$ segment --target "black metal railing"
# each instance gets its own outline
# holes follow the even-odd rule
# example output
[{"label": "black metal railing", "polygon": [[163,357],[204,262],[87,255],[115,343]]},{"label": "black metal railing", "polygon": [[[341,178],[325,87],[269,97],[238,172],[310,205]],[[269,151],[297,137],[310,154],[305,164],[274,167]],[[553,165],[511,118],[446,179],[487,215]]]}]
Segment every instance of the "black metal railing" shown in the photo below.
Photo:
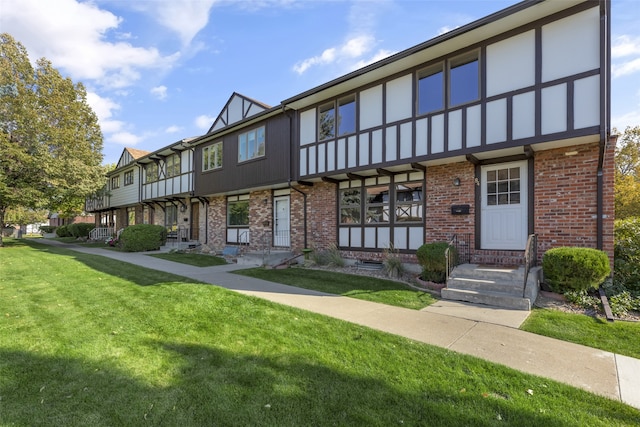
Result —
[{"label": "black metal railing", "polygon": [[[471,254],[471,234],[466,233],[460,235],[454,234],[448,242],[448,246],[445,251],[446,273],[446,279],[448,280],[454,267],[458,265],[470,262]],[[455,251],[450,249],[455,247]]]},{"label": "black metal railing", "polygon": [[523,262],[524,264],[524,273],[523,294],[523,298],[525,298],[528,279],[529,270],[533,267],[537,265],[537,234],[532,234],[528,236]]}]

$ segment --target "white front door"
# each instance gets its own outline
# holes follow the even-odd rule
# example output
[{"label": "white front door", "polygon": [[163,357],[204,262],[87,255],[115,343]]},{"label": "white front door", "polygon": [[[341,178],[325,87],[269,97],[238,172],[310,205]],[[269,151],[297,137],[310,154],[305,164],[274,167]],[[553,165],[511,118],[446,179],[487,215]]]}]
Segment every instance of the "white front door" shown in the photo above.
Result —
[{"label": "white front door", "polygon": [[289,196],[283,196],[274,198],[274,246],[279,247],[290,247],[290,203]]},{"label": "white front door", "polygon": [[481,249],[516,250],[525,250],[528,233],[528,214],[527,203],[528,199],[527,178],[527,161],[499,164],[482,167],[481,195],[482,199],[481,216]]}]

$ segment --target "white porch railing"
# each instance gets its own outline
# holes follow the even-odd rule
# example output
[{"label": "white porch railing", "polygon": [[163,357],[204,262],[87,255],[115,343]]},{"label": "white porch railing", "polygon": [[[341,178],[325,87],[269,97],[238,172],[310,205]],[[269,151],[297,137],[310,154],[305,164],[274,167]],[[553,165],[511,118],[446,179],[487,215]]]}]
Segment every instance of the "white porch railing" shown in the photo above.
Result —
[{"label": "white porch railing", "polygon": [[113,235],[114,231],[114,227],[99,227],[92,229],[89,235],[90,240],[105,240]]}]

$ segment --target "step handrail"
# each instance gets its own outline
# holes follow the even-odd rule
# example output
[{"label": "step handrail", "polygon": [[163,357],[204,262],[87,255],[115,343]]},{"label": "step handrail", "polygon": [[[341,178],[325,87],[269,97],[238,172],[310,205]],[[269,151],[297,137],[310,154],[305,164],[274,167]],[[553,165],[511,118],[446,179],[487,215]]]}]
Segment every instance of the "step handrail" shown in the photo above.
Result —
[{"label": "step handrail", "polygon": [[444,253],[446,266],[446,271],[445,284],[449,280],[451,272],[455,266],[455,260],[453,260],[453,253],[450,249],[455,246],[456,241],[457,243],[457,236],[458,235],[454,234],[449,241]]},{"label": "step handrail", "polygon": [[523,298],[525,298],[528,279],[529,270],[533,267],[537,265],[537,234],[532,234],[528,236],[523,262],[524,264],[524,273],[523,294]]}]

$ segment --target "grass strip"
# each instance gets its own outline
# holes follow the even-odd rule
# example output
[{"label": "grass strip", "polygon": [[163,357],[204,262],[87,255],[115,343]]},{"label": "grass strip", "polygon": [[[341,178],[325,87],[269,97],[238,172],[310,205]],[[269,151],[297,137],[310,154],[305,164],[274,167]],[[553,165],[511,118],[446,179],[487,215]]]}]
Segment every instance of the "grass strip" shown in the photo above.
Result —
[{"label": "grass strip", "polygon": [[329,271],[294,267],[286,269],[272,269],[256,268],[234,271],[234,273],[265,280],[318,291],[401,307],[419,310],[437,301],[431,294],[414,289],[400,282],[367,276],[355,275]]},{"label": "grass strip", "polygon": [[369,426],[412,425],[622,426],[639,424],[640,412],[628,406],[575,388],[470,357],[345,322],[228,291],[219,287],[195,283],[180,277],[97,256],[29,243],[8,241],[8,246],[0,249],[0,425],[90,425],[95,426],[148,425],[152,426],[251,425],[278,426],[318,425]]},{"label": "grass strip", "polygon": [[534,309],[528,318],[521,327],[522,330],[607,351],[640,359],[640,322],[634,322],[616,321],[612,323],[608,322],[604,319],[587,316],[582,314],[568,313],[550,309]]}]

